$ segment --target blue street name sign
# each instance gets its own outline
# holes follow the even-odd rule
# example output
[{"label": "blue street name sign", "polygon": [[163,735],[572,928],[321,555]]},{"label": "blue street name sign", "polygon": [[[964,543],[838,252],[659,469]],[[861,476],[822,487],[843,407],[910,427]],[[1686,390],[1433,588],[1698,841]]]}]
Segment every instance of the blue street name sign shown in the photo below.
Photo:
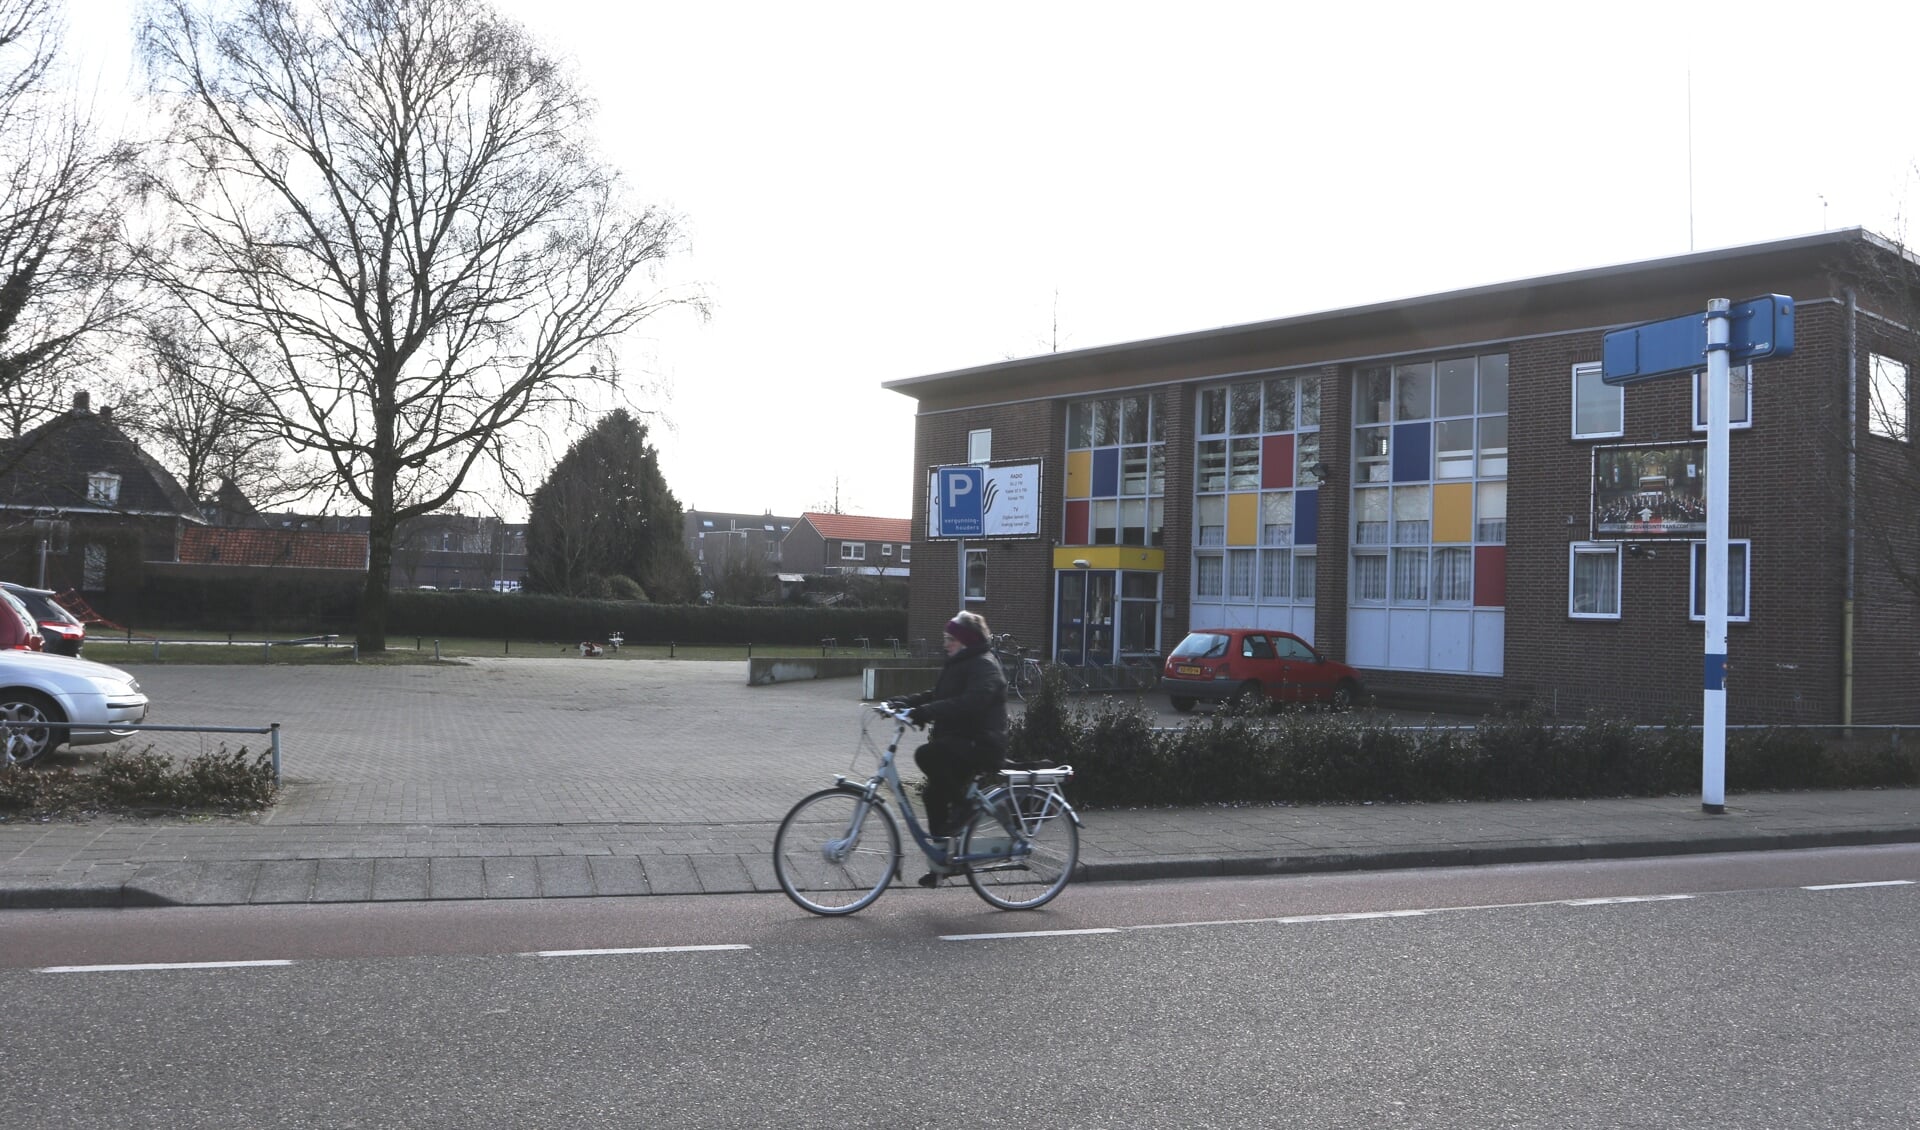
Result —
[{"label": "blue street name sign", "polygon": [[[1707,343],[1706,313],[1702,312],[1609,332],[1603,338],[1602,379],[1608,385],[1624,385],[1703,368]],[[1778,294],[1761,296],[1731,304],[1729,312],[1729,358],[1731,365],[1793,353],[1794,343],[1793,299]]]},{"label": "blue street name sign", "polygon": [[983,532],[983,499],[985,472],[980,466],[940,467],[936,475],[936,537],[945,538],[979,537]]}]

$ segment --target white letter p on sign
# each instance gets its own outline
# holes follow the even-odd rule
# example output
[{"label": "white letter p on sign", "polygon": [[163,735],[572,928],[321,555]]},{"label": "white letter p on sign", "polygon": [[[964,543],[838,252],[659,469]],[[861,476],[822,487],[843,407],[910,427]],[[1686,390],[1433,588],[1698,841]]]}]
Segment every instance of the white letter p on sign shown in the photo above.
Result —
[{"label": "white letter p on sign", "polygon": [[973,491],[973,482],[970,477],[963,475],[948,475],[947,480],[947,498],[945,504],[948,509],[954,509],[963,496],[970,495]]}]

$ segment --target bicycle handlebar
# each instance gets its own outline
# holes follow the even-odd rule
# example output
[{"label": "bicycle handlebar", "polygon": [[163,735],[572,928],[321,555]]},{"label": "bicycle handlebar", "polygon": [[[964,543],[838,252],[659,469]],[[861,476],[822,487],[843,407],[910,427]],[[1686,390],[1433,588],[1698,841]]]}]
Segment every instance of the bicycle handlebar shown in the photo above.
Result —
[{"label": "bicycle handlebar", "polygon": [[869,703],[867,707],[874,712],[897,722],[905,726],[914,726],[919,725],[910,718],[910,708],[904,708],[895,709],[884,703]]}]

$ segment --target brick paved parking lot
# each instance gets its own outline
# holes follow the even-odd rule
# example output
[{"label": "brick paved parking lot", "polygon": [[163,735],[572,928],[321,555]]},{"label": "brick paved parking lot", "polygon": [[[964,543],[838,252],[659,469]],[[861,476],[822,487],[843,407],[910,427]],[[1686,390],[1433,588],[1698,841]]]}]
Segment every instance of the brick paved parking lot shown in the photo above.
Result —
[{"label": "brick paved parking lot", "polygon": [[[474,660],[440,667],[155,666],[134,668],[153,704],[149,721],[168,724],[282,725],[285,791],[268,823],[451,824],[777,820],[797,798],[849,766],[859,726],[856,678],[748,688],[744,662],[600,661],[572,657]],[[153,736],[161,752],[183,752],[181,735]]]}]

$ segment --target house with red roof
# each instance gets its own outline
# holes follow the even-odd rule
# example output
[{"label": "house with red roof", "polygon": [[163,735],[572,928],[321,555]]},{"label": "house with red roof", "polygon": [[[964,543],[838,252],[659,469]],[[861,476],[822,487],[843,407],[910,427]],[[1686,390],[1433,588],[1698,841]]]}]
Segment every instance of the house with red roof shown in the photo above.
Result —
[{"label": "house with red roof", "polygon": [[781,543],[781,572],[820,575],[860,575],[904,578],[910,576],[911,519],[808,512],[802,515]]}]

